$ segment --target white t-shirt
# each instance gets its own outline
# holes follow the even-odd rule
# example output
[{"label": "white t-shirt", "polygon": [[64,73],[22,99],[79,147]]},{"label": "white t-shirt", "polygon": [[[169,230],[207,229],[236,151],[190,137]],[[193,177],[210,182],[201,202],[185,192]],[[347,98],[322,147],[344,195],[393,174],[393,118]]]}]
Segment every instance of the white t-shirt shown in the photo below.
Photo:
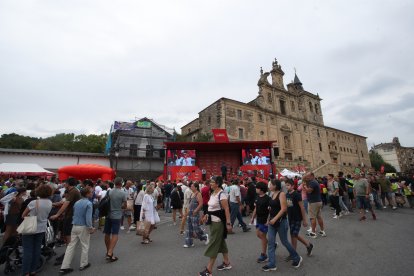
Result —
[{"label": "white t-shirt", "polygon": [[238,185],[232,185],[231,187],[230,185],[230,190],[229,194],[230,198],[230,202],[234,203],[238,203],[236,197],[240,197],[238,198],[241,199],[240,188]]},{"label": "white t-shirt", "polygon": [[144,191],[140,190],[136,196],[134,204],[137,205],[142,205],[143,200],[145,193]]},{"label": "white t-shirt", "polygon": [[191,189],[187,188],[185,192],[184,192],[183,209],[189,208],[189,205],[191,197],[193,193],[192,193]]},{"label": "white t-shirt", "polygon": [[[215,195],[213,194],[210,195],[210,198],[208,202],[208,211],[217,211],[221,209],[219,199],[219,194],[220,196],[220,200],[227,199],[228,199],[228,195],[225,193],[221,191]],[[219,218],[216,216],[212,215],[210,219],[214,222],[221,222],[220,218]]]}]

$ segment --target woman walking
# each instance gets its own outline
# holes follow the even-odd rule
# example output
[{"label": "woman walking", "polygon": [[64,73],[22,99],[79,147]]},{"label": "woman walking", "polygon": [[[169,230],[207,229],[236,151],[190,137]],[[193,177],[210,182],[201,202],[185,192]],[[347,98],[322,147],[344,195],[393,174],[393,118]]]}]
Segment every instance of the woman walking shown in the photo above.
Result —
[{"label": "woman walking", "polygon": [[276,262],[276,234],[278,234],[282,244],[288,251],[290,255],[290,260],[293,260],[292,265],[295,268],[299,268],[302,261],[302,257],[298,255],[296,251],[288,241],[288,224],[286,215],[287,207],[286,194],[281,191],[281,182],[278,180],[272,180],[269,187],[271,192],[273,192],[269,203],[270,207],[270,219],[268,223],[268,264],[261,268],[264,271],[273,271],[277,269]]},{"label": "woman walking", "polygon": [[199,273],[200,276],[208,276],[212,275],[212,270],[218,254],[219,253],[223,253],[223,263],[216,268],[219,270],[228,270],[232,268],[229,258],[227,245],[225,240],[227,237],[227,232],[232,230],[228,201],[228,196],[214,180],[210,180],[210,186],[213,191],[208,202],[208,214],[204,216],[202,222],[207,222],[210,226],[210,238],[209,243],[204,255],[210,258],[209,262],[205,270]]},{"label": "woman walking", "polygon": [[41,255],[41,244],[46,232],[48,216],[52,208],[52,203],[49,198],[52,194],[52,188],[48,185],[40,185],[36,191],[36,195],[39,199],[31,201],[23,212],[22,217],[23,218],[30,214],[30,216],[37,216],[37,231],[33,234],[22,235],[23,253],[23,258],[22,269],[23,275],[35,275]]},{"label": "woman walking", "polygon": [[137,234],[138,236],[138,222],[140,221],[141,209],[143,200],[145,193],[142,189],[143,187],[142,183],[138,183],[136,186],[136,191],[134,195],[134,223],[136,224]]},{"label": "woman walking", "polygon": [[189,204],[188,211],[187,231],[186,232],[185,243],[183,247],[188,248],[194,246],[193,241],[193,237],[196,236],[201,241],[205,241],[206,246],[209,243],[208,236],[203,230],[200,226],[200,217],[199,212],[201,211],[203,204],[203,200],[200,192],[198,183],[192,183],[190,187],[192,193]]},{"label": "woman walking", "polygon": [[177,209],[179,213],[180,214],[179,218],[181,218],[183,215],[182,211],[183,205],[183,200],[184,196],[182,190],[181,191],[181,186],[177,185],[174,189],[171,194],[171,208],[173,209],[172,213],[173,219],[173,225],[176,225],[176,221]]},{"label": "woman walking", "polygon": [[150,234],[154,228],[156,222],[155,217],[155,211],[156,213],[154,202],[152,195],[154,188],[152,185],[150,185],[146,187],[146,189],[145,194],[143,198],[141,210],[141,215],[140,220],[145,222],[145,231],[143,235],[143,239],[142,244],[148,244],[153,241],[150,238]]}]

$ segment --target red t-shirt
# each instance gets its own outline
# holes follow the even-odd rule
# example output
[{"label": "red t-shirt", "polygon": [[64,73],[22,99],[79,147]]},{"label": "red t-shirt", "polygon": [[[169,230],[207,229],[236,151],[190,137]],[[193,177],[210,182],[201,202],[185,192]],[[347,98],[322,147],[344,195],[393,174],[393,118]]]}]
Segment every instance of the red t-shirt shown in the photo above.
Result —
[{"label": "red t-shirt", "polygon": [[205,186],[201,189],[201,193],[203,201],[203,205],[207,205],[210,198],[210,187],[206,186]]}]

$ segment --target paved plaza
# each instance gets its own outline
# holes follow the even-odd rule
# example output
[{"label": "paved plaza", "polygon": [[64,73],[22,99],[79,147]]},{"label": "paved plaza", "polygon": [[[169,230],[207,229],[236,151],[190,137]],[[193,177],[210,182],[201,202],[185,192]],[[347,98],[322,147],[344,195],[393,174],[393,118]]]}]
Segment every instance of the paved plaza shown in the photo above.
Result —
[{"label": "paved plaza", "polygon": [[[323,210],[326,227],[327,237],[310,240],[315,246],[312,257],[306,257],[306,249],[302,244],[298,244],[298,251],[303,257],[302,266],[296,270],[283,260],[287,255],[287,250],[280,245],[277,250],[277,272],[262,272],[260,269],[263,264],[257,264],[256,259],[259,254],[259,241],[256,237],[254,231],[243,233],[239,227],[235,229],[236,235],[229,235],[227,241],[230,252],[230,257],[233,269],[226,271],[213,271],[213,275],[263,275],[267,274],[292,275],[413,275],[414,239],[412,232],[414,224],[414,210],[405,208],[394,211],[388,209],[378,212],[378,221],[369,220],[359,223],[357,213],[336,220],[331,217],[332,211],[327,206]],[[208,259],[203,256],[205,245],[199,241],[195,241],[195,247],[187,249],[182,247],[184,238],[178,234],[179,226],[173,226],[171,217],[160,210],[161,222],[152,235],[153,243],[149,245],[140,245],[141,237],[122,231],[119,242],[115,250],[115,256],[119,257],[118,262],[108,263],[104,260],[105,250],[102,233],[98,232],[94,234],[91,241],[90,258],[91,267],[83,272],[78,272],[79,262],[79,249],[72,264],[75,270],[71,275],[193,275],[197,275],[207,263]],[[55,267],[51,259],[41,274],[46,275],[58,275],[60,267]],[[64,247],[55,249],[59,254],[63,252]],[[306,233],[303,228],[302,234]]]}]

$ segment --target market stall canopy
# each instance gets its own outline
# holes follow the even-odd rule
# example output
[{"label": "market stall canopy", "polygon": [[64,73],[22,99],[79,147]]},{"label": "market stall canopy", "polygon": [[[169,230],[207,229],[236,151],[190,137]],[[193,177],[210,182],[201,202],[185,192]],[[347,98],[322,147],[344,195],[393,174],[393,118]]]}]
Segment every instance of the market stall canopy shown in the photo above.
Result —
[{"label": "market stall canopy", "polygon": [[56,173],[43,169],[40,165],[31,163],[1,163],[0,166],[0,175],[4,175],[15,176],[19,175],[32,176],[52,176]]},{"label": "market stall canopy", "polygon": [[81,164],[79,165],[74,165],[62,167],[58,169],[59,179],[61,180],[65,180],[70,177],[73,177],[79,180],[83,180],[87,179],[96,180],[99,178],[104,181],[114,179],[115,173],[113,169],[108,167],[96,164]]}]

